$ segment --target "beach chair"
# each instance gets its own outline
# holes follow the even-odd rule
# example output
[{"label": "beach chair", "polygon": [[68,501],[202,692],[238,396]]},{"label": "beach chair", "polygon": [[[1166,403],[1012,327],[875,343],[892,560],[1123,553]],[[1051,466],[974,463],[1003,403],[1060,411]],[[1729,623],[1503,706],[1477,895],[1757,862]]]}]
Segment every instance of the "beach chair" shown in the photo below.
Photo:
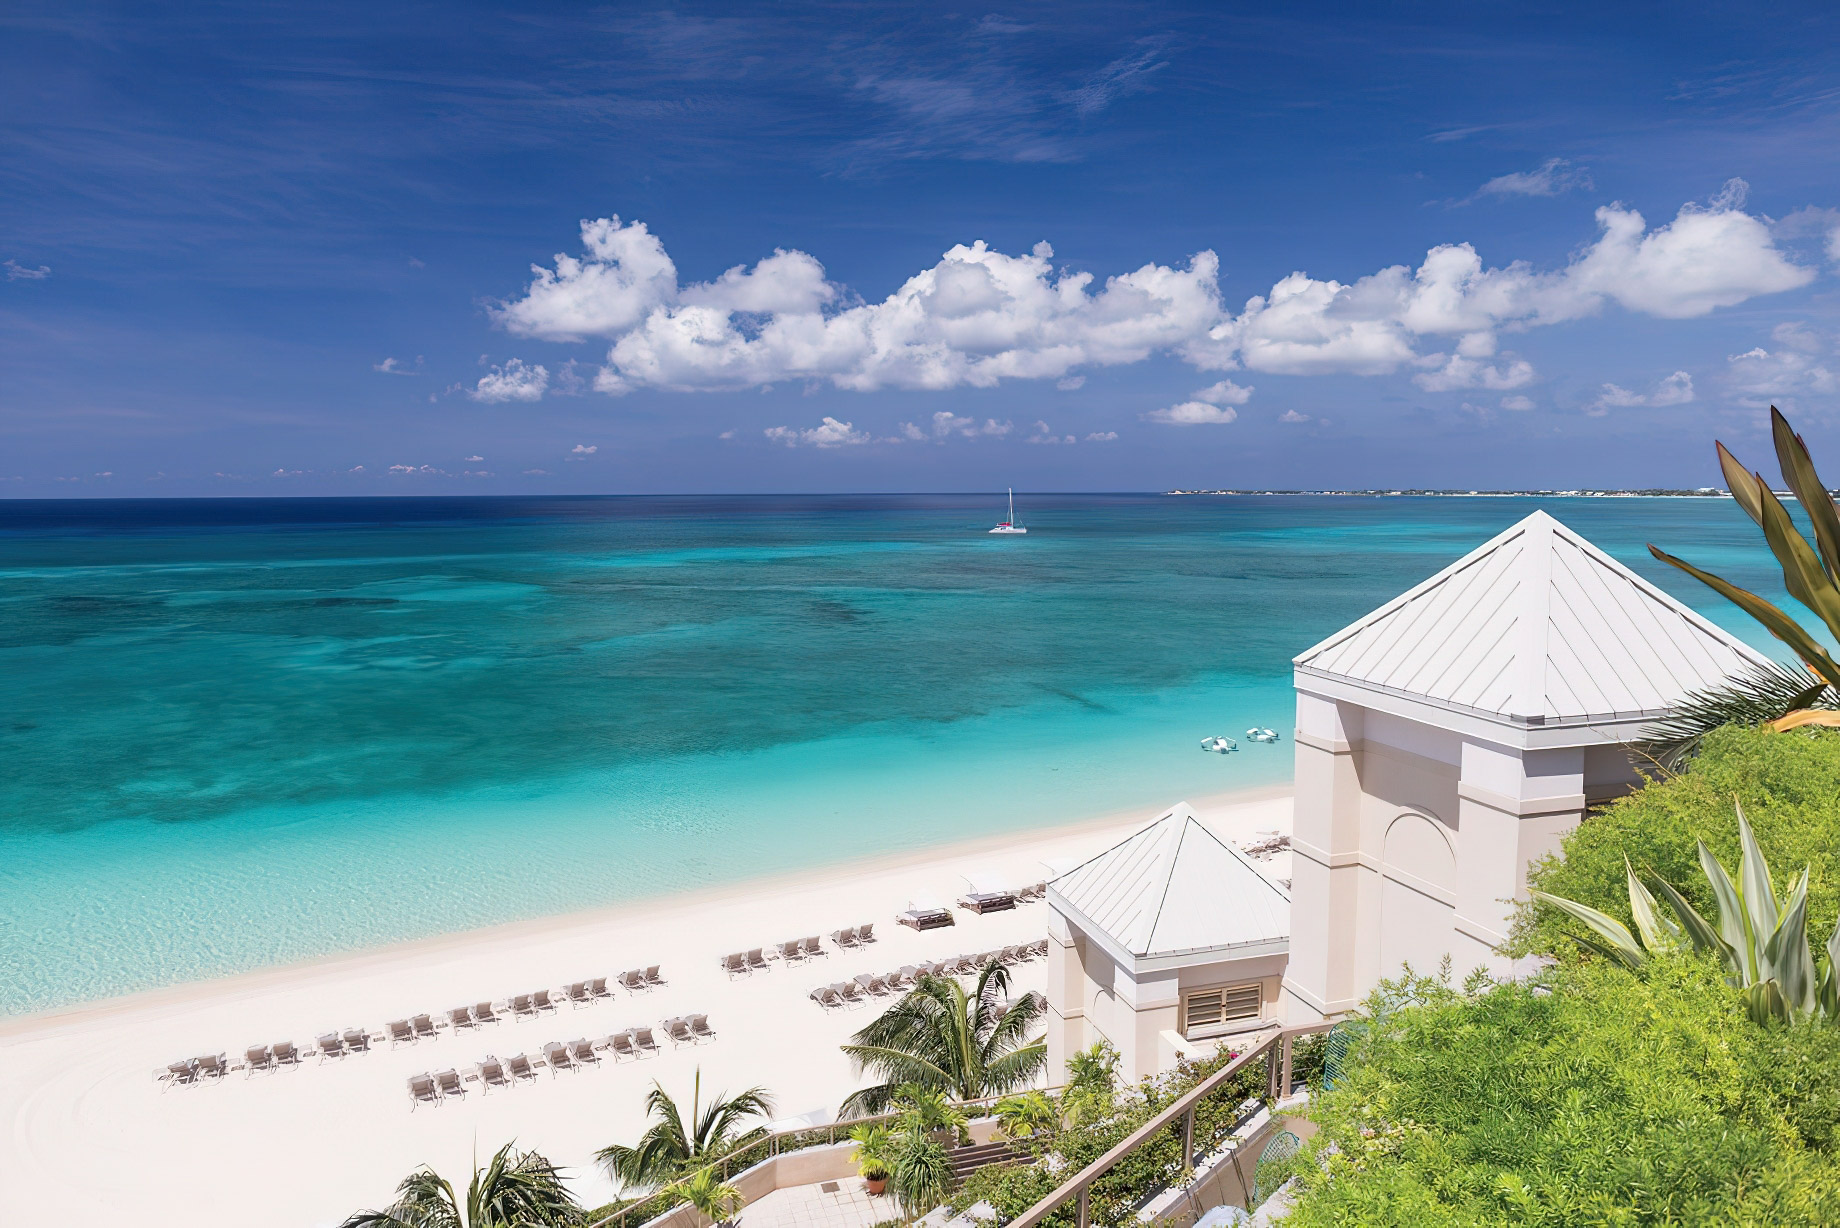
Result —
[{"label": "beach chair", "polygon": [[854,979],[865,996],[887,996],[891,991],[884,978],[878,974],[858,974]]},{"label": "beach chair", "polygon": [[515,1017],[534,1017],[537,1013],[537,1009],[530,994],[515,994],[509,1001],[509,1008]]},{"label": "beach chair", "polygon": [[1013,944],[1002,949],[998,956],[1000,962],[1006,966],[1014,966],[1027,958],[1025,944]]},{"label": "beach chair", "polygon": [[532,992],[532,1003],[538,1011],[554,1011],[558,1009],[557,1003],[553,1001],[550,990],[545,989]]},{"label": "beach chair", "polygon": [[746,961],[748,969],[752,971],[770,972],[771,970],[763,948],[752,948],[746,954]]},{"label": "beach chair", "polygon": [[874,924],[872,922],[859,925],[856,932],[857,942],[863,946],[877,941],[873,934]]},{"label": "beach chair", "polygon": [[838,992],[830,986],[824,986],[811,991],[810,996],[811,1000],[827,1010],[842,1008],[844,1004]]},{"label": "beach chair", "polygon": [[786,962],[797,962],[806,958],[800,941],[796,939],[779,943],[779,957]]},{"label": "beach chair", "polygon": [[1042,880],[1024,887],[1018,894],[1018,901],[1023,902],[1036,902],[1045,897],[1047,886],[1046,880]]},{"label": "beach chair", "polygon": [[552,1042],[544,1046],[545,1059],[554,1074],[566,1069],[574,1072],[575,1066],[572,1057],[567,1047],[558,1042]]},{"label": "beach chair", "polygon": [[715,1039],[716,1035],[708,1022],[708,1015],[699,1013],[690,1015],[686,1018],[685,1022],[693,1038],[698,1041]]},{"label": "beach chair", "polygon": [[977,972],[981,966],[978,956],[973,954],[963,954],[951,961],[951,974],[956,975],[965,975]]},{"label": "beach chair", "polygon": [[489,1023],[503,1022],[503,1015],[496,1010],[493,1002],[486,1001],[475,1004],[472,1010],[472,1017],[475,1025],[483,1025]]},{"label": "beach chair", "polygon": [[612,1033],[606,1038],[605,1047],[613,1056],[615,1061],[628,1057],[638,1059],[641,1055],[633,1041],[632,1032]]},{"label": "beach chair", "polygon": [[839,948],[851,949],[857,946],[857,939],[855,927],[846,927],[840,930],[832,932],[831,939]]},{"label": "beach chair", "polygon": [[433,1077],[443,1099],[452,1096],[464,1097],[466,1093],[462,1080],[456,1070],[448,1069],[434,1073]]},{"label": "beach chair", "polygon": [[1030,950],[1032,957],[1046,957],[1049,949],[1049,940],[1046,938],[1042,938],[1031,944]]},{"label": "beach chair", "polygon": [[274,1059],[270,1049],[265,1045],[247,1047],[245,1054],[245,1067],[246,1079],[258,1071],[269,1071],[273,1069]]},{"label": "beach chair", "polygon": [[719,962],[722,969],[731,980],[749,972],[745,954],[741,953],[725,955]]},{"label": "beach chair", "polygon": [[446,1012],[448,1025],[456,1030],[473,1027],[475,1022],[468,1007],[461,1007],[451,1008]]},{"label": "beach chair", "polygon": [[412,1110],[422,1104],[439,1104],[440,1094],[433,1077],[425,1073],[410,1076],[407,1082],[408,1090],[412,1100]]},{"label": "beach chair", "polygon": [[588,990],[588,983],[584,981],[569,984],[566,988],[565,993],[567,1000],[575,1007],[590,1005],[592,1000]]},{"label": "beach chair", "polygon": [[661,965],[651,965],[645,969],[645,979],[648,987],[657,987],[666,984],[665,980],[660,974]]},{"label": "beach chair", "polygon": [[621,986],[631,992],[644,992],[648,987],[643,969],[633,969],[619,975],[618,980]]},{"label": "beach chair", "polygon": [[674,1047],[680,1047],[685,1044],[695,1044],[696,1038],[689,1028],[687,1020],[681,1017],[664,1020],[662,1026],[664,1030],[666,1037],[672,1041]]},{"label": "beach chair", "polygon": [[225,1055],[220,1053],[215,1055],[202,1055],[196,1059],[196,1072],[199,1079],[208,1078],[222,1079],[227,1072],[228,1067]]},{"label": "beach chair", "polygon": [[835,983],[831,988],[836,991],[846,1006],[861,1004],[865,999],[860,987],[854,980]]},{"label": "beach chair", "polygon": [[392,1048],[401,1043],[414,1043],[416,1038],[409,1022],[405,1019],[392,1021],[386,1024],[386,1034]]},{"label": "beach chair", "polygon": [[322,1062],[328,1059],[342,1058],[345,1054],[344,1044],[336,1032],[318,1037],[316,1041],[318,1053]]},{"label": "beach chair", "polygon": [[921,966],[910,964],[903,966],[896,971],[887,975],[886,980],[891,987],[898,989],[912,988],[921,973]]},{"label": "beach chair", "polygon": [[165,1083],[169,1086],[181,1086],[193,1084],[197,1079],[196,1059],[185,1059],[186,1060],[171,1063],[162,1071],[156,1072],[156,1080]]},{"label": "beach chair", "polygon": [[[358,1028],[351,1028],[344,1031],[343,1038],[346,1049],[351,1053],[365,1053],[369,1051],[371,1042],[370,1034],[364,1029]],[[432,1036],[432,1025],[430,1025],[430,1033]]]},{"label": "beach chair", "polygon": [[634,1027],[630,1032],[634,1046],[641,1056],[649,1052],[654,1054],[661,1051],[661,1047],[654,1036],[653,1030],[649,1027]]},{"label": "beach chair", "polygon": [[820,937],[815,935],[804,938],[801,943],[802,950],[807,958],[825,956],[829,953],[823,949]]},{"label": "beach chair", "polygon": [[582,1064],[598,1065],[601,1059],[590,1041],[584,1037],[568,1043],[568,1049],[573,1060],[578,1067]]},{"label": "beach chair", "polygon": [[302,1059],[302,1054],[298,1047],[290,1041],[276,1042],[272,1047],[272,1054],[277,1066],[286,1065],[298,1066]]},{"label": "beach chair", "polygon": [[537,1072],[528,1055],[518,1054],[507,1060],[506,1069],[514,1082],[520,1080],[536,1080]]},{"label": "beach chair", "polygon": [[426,1014],[420,1014],[411,1018],[410,1022],[413,1033],[417,1039],[434,1039],[437,1035],[437,1029],[430,1016]]},{"label": "beach chair", "polygon": [[510,1087],[512,1083],[503,1063],[494,1056],[488,1055],[476,1066],[476,1072],[483,1091],[488,1092],[494,1088]]},{"label": "beach chair", "polygon": [[592,979],[587,984],[588,991],[591,999],[611,998],[613,995],[607,984],[608,978],[604,976]]}]

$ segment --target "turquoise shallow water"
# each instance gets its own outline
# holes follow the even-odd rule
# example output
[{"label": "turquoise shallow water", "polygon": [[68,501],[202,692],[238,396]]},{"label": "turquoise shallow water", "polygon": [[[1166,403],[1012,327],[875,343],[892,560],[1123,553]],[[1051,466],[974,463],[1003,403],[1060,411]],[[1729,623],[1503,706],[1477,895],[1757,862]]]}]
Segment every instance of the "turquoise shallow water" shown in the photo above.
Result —
[{"label": "turquoise shallow water", "polygon": [[[1189,498],[1025,495],[1026,538],[989,538],[998,503],[970,496],[0,503],[0,998],[0,1013],[16,1013],[299,958],[1286,779],[1290,744],[1206,756],[1198,738],[1260,724],[1290,728],[1289,657],[1527,513],[1533,501],[1488,499]],[[1771,582],[1753,531],[1728,501],[1551,499],[1540,505],[1756,643],[1743,618],[1646,559],[1641,543],[1653,539],[1766,590]]]}]

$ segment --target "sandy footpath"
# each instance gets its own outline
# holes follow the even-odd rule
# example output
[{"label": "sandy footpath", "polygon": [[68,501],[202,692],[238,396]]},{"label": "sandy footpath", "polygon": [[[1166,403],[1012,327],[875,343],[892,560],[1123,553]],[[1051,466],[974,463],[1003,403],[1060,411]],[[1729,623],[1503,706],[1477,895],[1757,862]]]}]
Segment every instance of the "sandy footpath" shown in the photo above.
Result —
[{"label": "sandy footpath", "polygon": [[[958,898],[966,873],[989,868],[1020,886],[1093,854],[1159,814],[1173,799],[1127,814],[560,917],[524,922],[126,997],[65,1011],[0,1021],[0,1173],[10,1173],[4,1222],[24,1224],[316,1228],[387,1200],[398,1180],[426,1162],[463,1187],[472,1163],[512,1138],[569,1168],[579,1196],[592,1206],[613,1192],[591,1165],[597,1147],[634,1140],[643,1127],[643,1096],[655,1079],[686,1102],[698,1067],[706,1090],[765,1085],[783,1116],[832,1108],[859,1083],[837,1047],[879,1007],[827,1014],[806,999],[811,988],[862,973],[1044,937],[1046,904],[979,917],[957,909],[958,925],[918,935],[894,922],[911,897]],[[168,1090],[152,1074],[178,1058],[222,1051],[238,1064],[245,1046],[291,1039],[306,1049],[317,1034],[358,1025],[379,1033],[387,1020],[565,983],[661,963],[667,987],[544,1015],[325,1063]],[[707,1012],[718,1038],[638,1062],[612,1063],[484,1095],[473,1082],[465,1099],[412,1109],[405,1088],[410,1074],[453,1067],[466,1074],[483,1055],[540,1054],[545,1042],[591,1037],[693,1011]],[[812,962],[730,981],[717,964],[723,953],[873,920],[879,942]],[[1199,816],[1224,837],[1244,844],[1258,831],[1291,829],[1287,787],[1191,799]],[[1020,989],[1045,989],[1042,963],[1017,968]],[[1265,864],[1276,877],[1288,876],[1287,854]]]}]

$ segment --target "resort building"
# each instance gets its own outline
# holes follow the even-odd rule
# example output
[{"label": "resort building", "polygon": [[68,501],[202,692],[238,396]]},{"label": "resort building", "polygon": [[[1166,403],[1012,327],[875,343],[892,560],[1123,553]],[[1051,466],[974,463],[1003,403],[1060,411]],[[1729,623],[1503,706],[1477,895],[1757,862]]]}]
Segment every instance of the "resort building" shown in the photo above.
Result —
[{"label": "resort building", "polygon": [[1120,1053],[1120,1076],[1133,1081],[1167,1068],[1180,1056],[1211,1050],[1217,1040],[1281,1017],[1280,990],[1289,944],[1291,904],[1285,890],[1196,820],[1185,802],[1125,839],[1049,883],[1048,1051],[1050,1072],[1065,1071],[1068,1056],[1104,1039]]},{"label": "resort building", "polygon": [[1513,902],[1525,894],[1528,865],[1553,851],[1591,806],[1628,790],[1638,780],[1624,746],[1691,692],[1717,684],[1767,659],[1620,564],[1544,512],[1537,511],[1434,576],[1294,658],[1297,705],[1291,937],[1284,1012],[1292,1024],[1353,1011],[1380,979],[1397,975],[1403,965],[1432,974],[1447,955],[1458,980],[1479,966],[1501,975],[1511,970],[1495,949],[1505,940]]}]

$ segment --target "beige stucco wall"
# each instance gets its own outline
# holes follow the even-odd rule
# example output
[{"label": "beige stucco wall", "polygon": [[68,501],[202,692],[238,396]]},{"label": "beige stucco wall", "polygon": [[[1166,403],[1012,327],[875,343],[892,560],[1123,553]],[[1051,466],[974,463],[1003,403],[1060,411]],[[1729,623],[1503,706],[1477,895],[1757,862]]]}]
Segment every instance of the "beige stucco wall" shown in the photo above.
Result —
[{"label": "beige stucco wall", "polygon": [[1481,966],[1500,976],[1512,970],[1496,949],[1505,939],[1516,898],[1524,898],[1529,865],[1558,849],[1561,838],[1581,821],[1589,804],[1620,794],[1639,779],[1615,745],[1515,747],[1478,734],[1476,722],[1418,720],[1311,693],[1300,684],[1297,695],[1296,771],[1291,956],[1284,989],[1293,1024],[1353,1010],[1380,979],[1397,976],[1406,963],[1419,973],[1435,973],[1448,955],[1455,980]]}]

